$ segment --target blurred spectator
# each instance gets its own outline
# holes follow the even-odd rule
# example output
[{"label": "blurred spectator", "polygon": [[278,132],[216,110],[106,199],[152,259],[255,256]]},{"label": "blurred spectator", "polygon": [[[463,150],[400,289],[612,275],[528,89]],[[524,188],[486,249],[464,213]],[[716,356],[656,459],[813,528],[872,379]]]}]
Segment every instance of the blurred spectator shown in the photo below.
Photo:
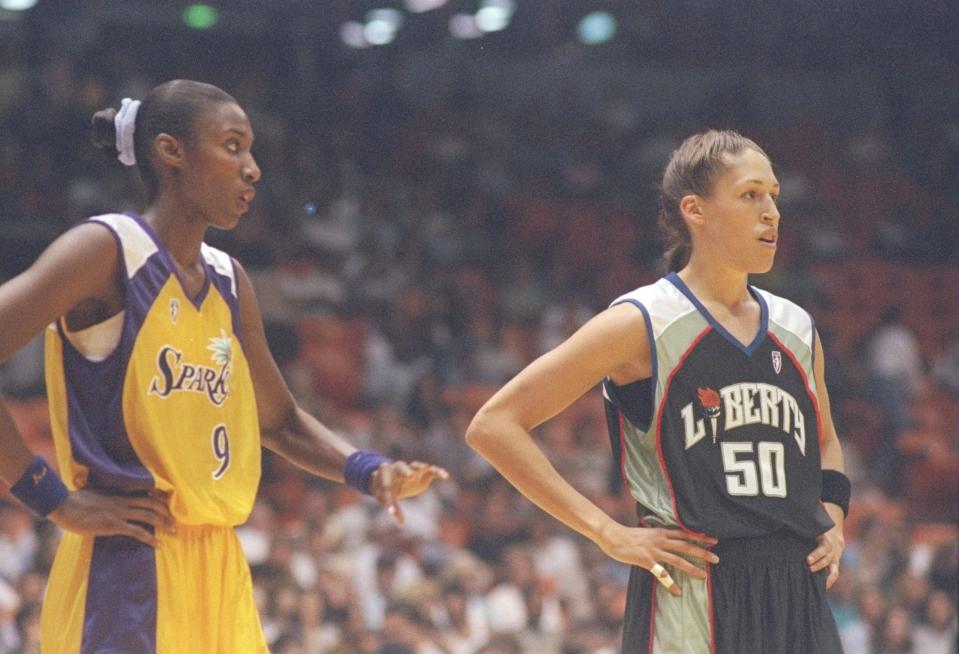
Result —
[{"label": "blurred spectator", "polygon": [[872,644],[881,632],[881,624],[886,611],[887,601],[880,587],[874,584],[865,585],[859,592],[856,617],[842,626],[840,630],[841,641],[846,654],[872,654],[874,650]]},{"label": "blurred spectator", "polygon": [[910,400],[920,395],[926,388],[924,367],[915,333],[902,322],[901,312],[898,307],[893,306],[885,309],[880,316],[879,321],[869,341],[867,358],[870,371],[878,383],[888,384],[895,395],[901,402]]},{"label": "blurred spectator", "polygon": [[21,397],[28,397],[42,394],[44,390],[43,367],[43,334],[35,337],[25,346],[19,350],[8,360],[0,366],[0,388],[6,396]]},{"label": "blurred spectator", "polygon": [[526,626],[530,618],[527,608],[525,590],[534,582],[532,561],[527,552],[515,546],[507,548],[503,553],[502,563],[498,568],[498,581],[487,594],[486,599],[491,630],[495,633],[506,634],[516,634]]},{"label": "blurred spectator", "polygon": [[22,643],[20,630],[16,620],[20,605],[20,597],[13,587],[0,578],[0,654],[14,654],[19,651]]},{"label": "blurred spectator", "polygon": [[902,322],[899,307],[891,306],[884,310],[867,344],[867,364],[871,379],[871,394],[883,413],[883,425],[882,439],[878,452],[873,456],[872,467],[877,477],[885,480],[887,489],[896,489],[899,483],[897,459],[895,450],[897,437],[910,425],[909,402],[925,391],[924,369],[916,337],[913,331]]},{"label": "blurred spectator", "polygon": [[894,606],[887,611],[878,629],[873,635],[872,650],[873,654],[918,654],[914,647],[911,623],[908,610],[900,606]]},{"label": "blurred spectator", "polygon": [[17,584],[26,573],[32,570],[38,547],[38,539],[33,527],[33,518],[23,507],[0,503],[0,579],[5,579],[10,583]]},{"label": "blurred spectator", "polygon": [[478,606],[470,603],[467,591],[458,582],[450,582],[442,593],[442,605],[444,613],[441,623],[440,632],[441,644],[452,654],[473,654],[489,640],[489,628],[484,610],[477,611]]},{"label": "blurred spectator", "polygon": [[957,640],[957,628],[956,609],[953,602],[955,598],[940,590],[935,590],[927,596],[921,622],[915,627],[913,640],[915,644],[914,651],[918,654],[951,654],[957,651],[959,644]]},{"label": "blurred spectator", "polygon": [[942,353],[934,362],[932,370],[933,378],[951,392],[959,400],[959,336],[953,336],[946,345]]}]

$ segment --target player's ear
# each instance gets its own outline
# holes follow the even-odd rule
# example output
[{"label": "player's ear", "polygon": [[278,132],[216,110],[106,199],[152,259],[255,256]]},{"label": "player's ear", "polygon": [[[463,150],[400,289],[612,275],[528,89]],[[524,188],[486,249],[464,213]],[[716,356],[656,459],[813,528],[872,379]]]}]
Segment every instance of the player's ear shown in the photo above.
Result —
[{"label": "player's ear", "polygon": [[705,216],[703,208],[703,200],[699,195],[693,194],[689,194],[682,197],[679,202],[680,213],[687,222],[697,225],[702,225],[705,221]]},{"label": "player's ear", "polygon": [[158,161],[171,166],[179,168],[183,165],[183,147],[180,140],[166,133],[160,133],[155,138],[153,144],[154,153]]}]

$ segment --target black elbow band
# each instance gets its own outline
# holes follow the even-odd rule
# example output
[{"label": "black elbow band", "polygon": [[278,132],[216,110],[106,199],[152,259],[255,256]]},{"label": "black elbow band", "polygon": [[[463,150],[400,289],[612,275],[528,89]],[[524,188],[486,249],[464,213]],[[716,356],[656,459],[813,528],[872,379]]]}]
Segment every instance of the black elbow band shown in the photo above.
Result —
[{"label": "black elbow band", "polygon": [[822,490],[821,497],[822,501],[832,503],[837,505],[842,509],[844,516],[848,515],[849,505],[851,494],[851,484],[847,476],[843,473],[839,471],[831,469],[822,469]]}]

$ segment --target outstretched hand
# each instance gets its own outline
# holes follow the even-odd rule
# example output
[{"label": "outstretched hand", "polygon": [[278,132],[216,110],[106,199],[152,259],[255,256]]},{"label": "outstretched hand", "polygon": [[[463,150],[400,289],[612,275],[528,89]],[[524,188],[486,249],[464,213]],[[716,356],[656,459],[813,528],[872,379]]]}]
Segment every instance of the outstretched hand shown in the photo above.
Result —
[{"label": "outstretched hand", "polygon": [[66,499],[47,517],[64,530],[91,536],[122,535],[131,537],[151,547],[157,547],[157,538],[144,524],[158,530],[173,531],[174,520],[168,508],[166,494],[151,493],[145,496],[128,496],[109,494],[89,489],[82,489],[69,492]]},{"label": "outstretched hand", "polygon": [[719,563],[719,557],[696,543],[703,542],[713,545],[719,542],[717,538],[690,534],[678,529],[636,527],[632,528],[614,522],[603,534],[601,540],[597,543],[608,556],[621,562],[642,567],[650,571],[669,592],[676,596],[681,596],[681,590],[662,564],[666,564],[683,571],[695,578],[706,579],[706,571],[695,565],[678,554],[682,554],[711,563]]},{"label": "outstretched hand", "polygon": [[402,511],[397,500],[417,495],[425,491],[435,479],[440,479],[444,480],[449,478],[449,474],[445,469],[418,461],[409,462],[401,461],[395,461],[391,463],[381,465],[371,476],[369,490],[381,505],[386,508],[399,524],[403,524],[405,519]]}]

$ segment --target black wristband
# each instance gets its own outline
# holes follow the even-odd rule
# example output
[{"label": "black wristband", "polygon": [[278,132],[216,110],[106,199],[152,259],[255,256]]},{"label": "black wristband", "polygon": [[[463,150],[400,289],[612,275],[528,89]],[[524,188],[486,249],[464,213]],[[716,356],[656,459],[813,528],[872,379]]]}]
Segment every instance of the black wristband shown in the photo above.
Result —
[{"label": "black wristband", "polygon": [[822,469],[822,487],[821,498],[823,502],[827,502],[835,504],[842,509],[844,516],[848,516],[849,505],[851,494],[851,484],[847,476],[842,472],[832,469]]}]

